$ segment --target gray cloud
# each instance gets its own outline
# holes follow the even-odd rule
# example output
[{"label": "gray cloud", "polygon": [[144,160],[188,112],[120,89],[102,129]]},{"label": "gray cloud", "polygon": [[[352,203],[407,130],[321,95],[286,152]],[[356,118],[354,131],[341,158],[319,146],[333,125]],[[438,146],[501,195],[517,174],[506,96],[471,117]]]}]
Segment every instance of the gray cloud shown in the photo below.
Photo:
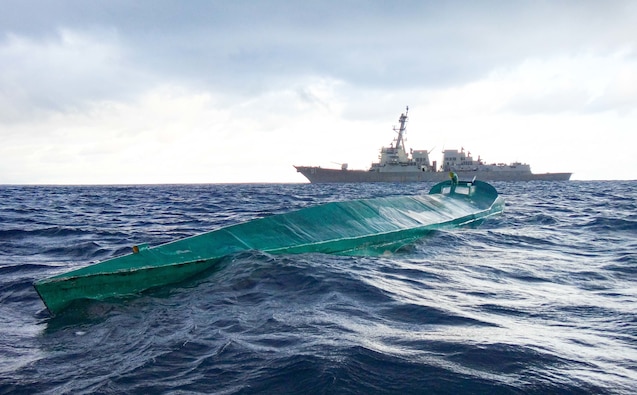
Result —
[{"label": "gray cloud", "polygon": [[159,83],[171,83],[222,92],[228,95],[251,95],[287,84],[292,80],[306,76],[323,76],[345,81],[354,86],[381,89],[418,87],[427,88],[459,85],[480,78],[496,68],[513,67],[528,58],[544,58],[566,53],[615,51],[621,48],[635,48],[637,4],[630,1],[598,2],[565,1],[545,3],[496,1],[478,2],[405,2],[322,1],[290,2],[286,0],[263,2],[241,1],[150,1],[146,2],[26,1],[8,1],[0,17],[0,60],[4,66],[0,79],[0,94],[10,95],[15,103],[54,110],[76,106],[90,100],[114,100],[143,91]]}]

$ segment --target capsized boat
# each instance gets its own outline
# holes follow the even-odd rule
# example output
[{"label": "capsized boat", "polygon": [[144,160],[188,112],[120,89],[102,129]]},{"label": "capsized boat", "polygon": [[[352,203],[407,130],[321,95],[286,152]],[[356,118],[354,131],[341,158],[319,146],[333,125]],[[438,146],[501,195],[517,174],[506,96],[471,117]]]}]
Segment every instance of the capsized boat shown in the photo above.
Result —
[{"label": "capsized boat", "polygon": [[408,120],[408,106],[406,112],[401,114],[399,119],[400,125],[399,129],[393,128],[398,135],[389,146],[381,148],[378,162],[374,162],[368,170],[355,170],[349,169],[347,164],[343,163],[340,169],[328,168],[317,166],[293,166],[312,183],[347,183],[380,182],[400,183],[411,182],[439,182],[447,178],[448,172],[455,172],[461,179],[470,179],[474,177],[484,181],[568,181],[573,173],[532,173],[530,165],[521,162],[490,164],[483,161],[479,156],[475,160],[470,152],[465,152],[464,148],[443,150],[442,166],[438,166],[435,160],[430,162],[430,151],[424,150],[411,150],[407,152],[405,145],[406,124]]},{"label": "capsized boat", "polygon": [[434,185],[427,195],[395,196],[328,203],[220,228],[209,232],[152,247],[145,245],[134,246],[132,253],[37,281],[34,286],[50,312],[57,315],[74,301],[81,299],[103,300],[108,298],[136,294],[148,289],[180,282],[214,266],[220,258],[246,250],[258,250],[272,254],[325,253],[352,255],[392,252],[434,230],[462,226],[501,213],[505,201],[489,183],[474,180],[457,182],[457,178]]}]

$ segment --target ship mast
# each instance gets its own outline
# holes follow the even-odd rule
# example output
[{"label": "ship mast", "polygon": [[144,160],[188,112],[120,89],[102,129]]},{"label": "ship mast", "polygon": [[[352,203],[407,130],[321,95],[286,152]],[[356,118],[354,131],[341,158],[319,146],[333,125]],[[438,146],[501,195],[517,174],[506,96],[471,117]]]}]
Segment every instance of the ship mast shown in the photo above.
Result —
[{"label": "ship mast", "polygon": [[406,106],[406,112],[400,116],[399,120],[400,124],[400,127],[398,131],[394,127],[394,131],[398,132],[398,136],[396,140],[396,149],[400,149],[405,150],[404,140],[405,124],[406,123],[408,118],[407,116],[409,108],[410,107]]}]

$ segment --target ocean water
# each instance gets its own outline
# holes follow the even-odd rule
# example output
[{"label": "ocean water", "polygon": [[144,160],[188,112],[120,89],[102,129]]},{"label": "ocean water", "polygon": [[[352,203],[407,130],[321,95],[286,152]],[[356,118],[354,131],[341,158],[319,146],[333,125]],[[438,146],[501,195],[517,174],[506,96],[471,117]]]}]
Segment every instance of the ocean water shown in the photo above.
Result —
[{"label": "ocean water", "polygon": [[557,393],[634,394],[637,390],[637,181],[617,182],[565,182],[493,183],[506,200],[505,213],[476,227],[437,231],[391,255],[354,257],[319,254],[276,255],[253,251],[226,257],[214,269],[188,281],[127,298],[77,304],[61,315],[51,317],[32,286],[35,280],[128,252],[133,244],[146,243],[154,245],[240,222],[332,201],[389,195],[426,193],[432,184],[278,185],[38,186],[0,186],[0,393],[79,394],[83,393],[348,394],[534,394]]}]

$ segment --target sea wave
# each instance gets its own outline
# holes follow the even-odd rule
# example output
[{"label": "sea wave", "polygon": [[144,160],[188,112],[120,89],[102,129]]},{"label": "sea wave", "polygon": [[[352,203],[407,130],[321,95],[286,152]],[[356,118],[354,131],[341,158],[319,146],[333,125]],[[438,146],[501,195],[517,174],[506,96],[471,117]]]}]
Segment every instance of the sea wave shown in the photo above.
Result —
[{"label": "sea wave", "polygon": [[449,231],[436,231],[392,254],[376,256],[339,256],[320,254],[278,255],[249,251],[225,257],[209,271],[172,287],[153,289],[137,295],[103,301],[79,301],[61,315],[50,317],[32,285],[32,281],[130,251],[130,246],[144,241],[154,245],[231,224],[326,202],[364,197],[420,193],[428,188],[427,184],[114,186],[108,187],[0,187],[0,217],[10,219],[0,225],[0,388],[0,393],[322,393],[574,393],[629,394],[637,387],[637,264],[635,221],[635,182],[494,183],[508,203],[502,216],[489,219],[478,226]]}]

